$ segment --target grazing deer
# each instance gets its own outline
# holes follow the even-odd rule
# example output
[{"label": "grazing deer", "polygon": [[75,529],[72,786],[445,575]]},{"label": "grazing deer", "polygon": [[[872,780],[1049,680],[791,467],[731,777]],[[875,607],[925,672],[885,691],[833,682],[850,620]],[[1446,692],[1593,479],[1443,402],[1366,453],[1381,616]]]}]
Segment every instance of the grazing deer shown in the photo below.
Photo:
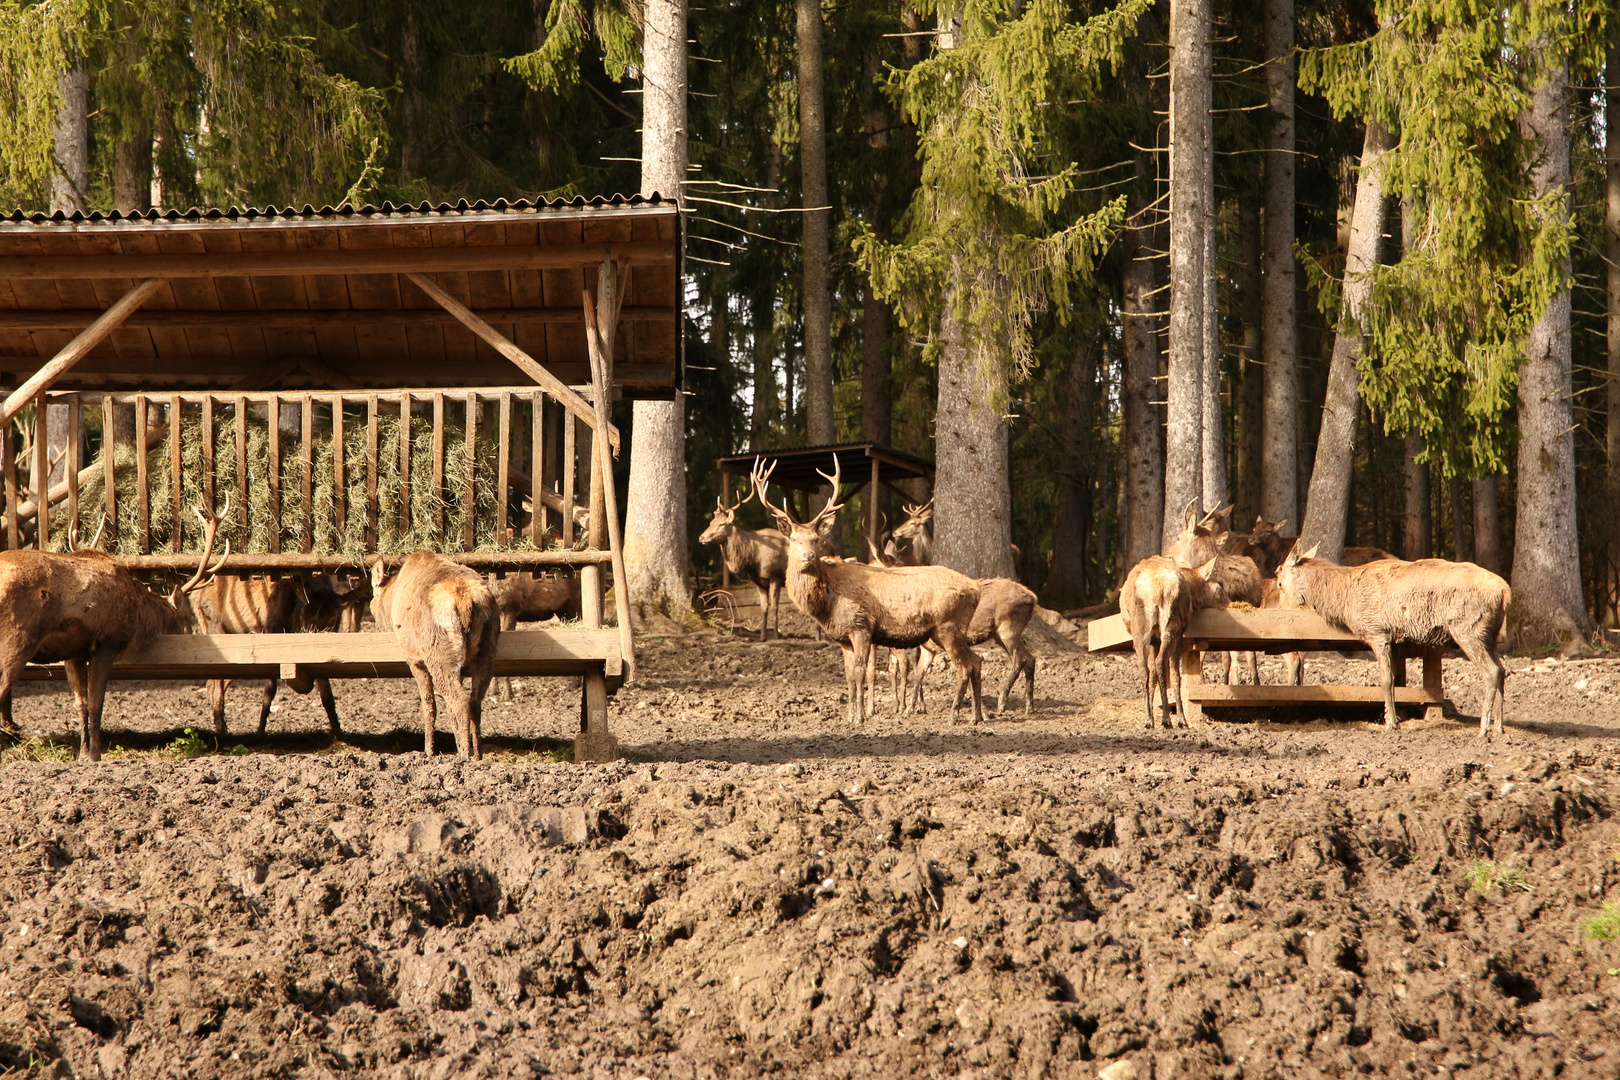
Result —
[{"label": "grazing deer", "polygon": [[1396,730],[1399,721],[1394,702],[1394,646],[1400,642],[1440,648],[1453,640],[1481,671],[1484,687],[1480,715],[1480,738],[1502,733],[1506,673],[1498,652],[1498,639],[1511,598],[1508,582],[1472,563],[1430,559],[1412,561],[1382,560],[1354,567],[1340,566],[1315,558],[1314,547],[1302,556],[1292,552],[1279,570],[1278,583],[1283,608],[1310,607],[1330,623],[1352,633],[1370,646],[1380,666],[1384,697],[1386,730]]},{"label": "grazing deer", "polygon": [[[996,710],[998,715],[1004,712],[1012,689],[1021,673],[1026,679],[1025,716],[1031,714],[1036,657],[1024,644],[1023,636],[1037,604],[1036,594],[1018,582],[1005,578],[988,578],[978,580],[979,600],[969,627],[968,638],[971,645],[978,645],[993,639],[1005,652],[1012,666],[998,694]],[[934,651],[929,645],[923,645],[914,682],[913,704],[921,710],[923,679],[934,658]]]},{"label": "grazing deer", "polygon": [[211,518],[196,510],[205,527],[205,548],[196,572],[167,598],[145,588],[109,556],[98,551],[51,553],[28,550],[0,551],[0,727],[9,735],[19,734],[12,716],[12,690],[26,663],[64,662],[79,714],[79,759],[98,762],[103,751],[102,720],[106,686],[115,659],[129,647],[154,634],[190,633],[196,620],[189,595],[229,557],[229,542],[220,561],[209,567],[219,519],[229,512],[229,501],[219,516]]},{"label": "grazing deer", "polygon": [[[496,580],[492,586],[500,614],[500,624],[502,632],[514,630],[519,621],[539,621],[553,618],[578,619],[582,616],[581,580],[576,576],[564,578],[539,576],[529,571]],[[509,701],[513,698],[513,685],[510,676],[502,679],[503,697]]]},{"label": "grazing deer", "polygon": [[[213,634],[291,633],[307,630],[358,630],[360,609],[371,593],[368,585],[340,594],[327,575],[315,575],[307,580],[288,578],[272,581],[267,578],[217,577],[198,589],[192,600],[202,632]],[[330,681],[322,676],[302,675],[287,681],[294,693],[305,694],[317,689],[333,735],[343,734]],[[217,750],[228,734],[224,706],[231,679],[210,679],[208,685]],[[281,680],[272,676],[264,687],[257,730],[263,736]]]},{"label": "grazing deer", "polygon": [[[778,508],[765,498],[770,472],[756,463],[752,477],[755,492],[771,511],[788,540],[787,589],[794,604],[813,619],[843,651],[849,698],[847,717],[852,724],[870,717],[870,702],[865,693],[868,653],[873,645],[910,650],[932,639],[950,658],[961,676],[951,716],[954,722],[965,689],[971,686],[975,724],[983,719],[979,660],[966,638],[978,600],[978,587],[963,575],[943,567],[926,566],[886,568],[821,556],[819,545],[823,526],[831,524],[842,504],[832,500],[807,524],[796,521],[785,504]],[[840,467],[835,454],[833,475],[820,474],[831,483],[835,500],[841,480]]]},{"label": "grazing deer", "polygon": [[755,530],[742,527],[736,520],[737,510],[748,501],[748,496],[729,507],[717,496],[717,506],[710,524],[699,537],[699,542],[718,544],[727,570],[732,574],[744,576],[757,588],[762,615],[760,641],[766,641],[773,622],[780,638],[779,611],[780,592],[785,582],[787,564],[787,540],[775,529]]},{"label": "grazing deer", "polygon": [[[1247,556],[1228,554],[1233,549],[1234,534],[1226,526],[1226,519],[1232,511],[1231,505],[1212,511],[1200,518],[1196,514],[1195,503],[1189,503],[1183,530],[1165,550],[1163,554],[1185,570],[1213,564],[1210,580],[1221,586],[1226,602],[1241,601],[1258,608],[1262,604],[1261,575],[1254,561]],[[1232,683],[1237,656],[1228,651],[1220,658],[1222,679]],[[1259,683],[1257,654],[1249,652],[1244,655],[1255,684]]]},{"label": "grazing deer", "polygon": [[379,627],[394,632],[418,685],[424,725],[424,751],[433,755],[436,718],[435,692],[444,697],[454,725],[458,755],[476,760],[481,758],[481,704],[494,673],[501,618],[494,594],[478,573],[436,553],[423,550],[408,556],[396,575],[387,579],[381,556],[372,561],[372,614]]},{"label": "grazing deer", "polygon": [[1219,586],[1209,581],[1215,567],[1215,559],[1191,571],[1162,556],[1150,556],[1133,567],[1120,590],[1120,611],[1142,671],[1147,730],[1154,730],[1153,689],[1156,681],[1160,692],[1162,725],[1171,728],[1168,694],[1169,679],[1174,678],[1178,708],[1177,721],[1185,729],[1187,712],[1180,662],[1185,631],[1194,611],[1225,604]]}]

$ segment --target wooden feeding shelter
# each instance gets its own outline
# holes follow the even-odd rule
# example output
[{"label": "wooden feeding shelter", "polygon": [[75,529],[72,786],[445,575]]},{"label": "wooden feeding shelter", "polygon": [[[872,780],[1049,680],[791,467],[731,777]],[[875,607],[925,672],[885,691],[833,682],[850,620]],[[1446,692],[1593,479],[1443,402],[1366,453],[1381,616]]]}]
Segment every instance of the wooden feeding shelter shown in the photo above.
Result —
[{"label": "wooden feeding shelter", "polygon": [[[582,626],[502,636],[500,674],[583,675],[581,758],[611,755],[605,696],[634,664],[625,589],[615,589],[617,627],[603,626],[604,566],[624,580],[612,474],[602,463],[620,444],[608,410],[614,397],[670,398],[679,378],[680,225],[674,204],[642,197],[550,202],[56,215],[14,213],[0,220],[0,415],[6,438],[0,458],[0,547],[61,548],[75,527],[82,538],[107,521],[103,547],[135,572],[194,568],[201,536],[186,504],[231,505],[219,533],[234,543],[223,573],[360,572],[371,555],[395,564],[416,547],[432,547],[484,572],[573,569],[582,578]],[[165,637],[123,658],[115,674],[124,677],[407,674],[390,634]]]},{"label": "wooden feeding shelter", "polygon": [[[855,485],[851,493],[870,486],[872,492],[884,485],[903,499],[910,499],[911,495],[895,486],[896,480],[923,479],[932,485],[936,468],[932,461],[904,451],[874,443],[843,444],[752,452],[718,457],[715,462],[721,475],[722,497],[730,502],[731,476],[749,477],[757,460],[769,467],[774,463],[771,482],[802,493],[817,492],[827,485],[821,473],[833,474],[835,462],[843,469],[845,483]],[[868,508],[868,531],[873,537],[879,533],[878,500],[871,499]],[[729,587],[729,575],[723,568],[724,585]],[[805,516],[801,505],[800,516]]]}]

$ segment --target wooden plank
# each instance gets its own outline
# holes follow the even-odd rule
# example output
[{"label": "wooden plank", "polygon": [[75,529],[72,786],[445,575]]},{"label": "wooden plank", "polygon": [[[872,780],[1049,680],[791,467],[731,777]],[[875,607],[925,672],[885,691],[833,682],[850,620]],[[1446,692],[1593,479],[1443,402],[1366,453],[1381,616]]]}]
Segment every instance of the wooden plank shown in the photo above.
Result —
[{"label": "wooden plank", "polygon": [[245,539],[251,523],[248,475],[247,433],[248,429],[248,405],[246,396],[238,395],[235,400],[234,410],[235,432],[235,462],[238,505],[237,517],[240,530]]},{"label": "wooden plank", "polygon": [[[116,443],[115,406],[111,397],[102,400],[102,412],[103,430],[101,452],[103,461],[104,511],[107,516],[107,546],[109,550],[115,548],[119,539],[119,528],[115,466],[115,447]],[[15,520],[11,512],[14,494],[8,478],[6,491],[7,511],[8,546],[15,548]],[[6,440],[7,451],[6,458],[9,462],[9,440]]]},{"label": "wooden plank", "polygon": [[216,511],[215,492],[215,435],[214,398],[210,395],[204,397],[201,403],[203,439],[201,448],[202,470],[201,484],[205,511],[211,515]]},{"label": "wooden plank", "polygon": [[479,408],[478,395],[472,391],[466,395],[465,444],[465,453],[468,482],[463,492],[464,520],[462,543],[464,551],[471,551],[475,549],[476,477],[476,446]]},{"label": "wooden plank", "polygon": [[35,533],[37,551],[47,550],[49,539],[49,505],[39,505],[49,500],[44,497],[49,489],[49,449],[47,400],[41,393],[35,399],[35,421],[33,439],[33,458],[30,484],[35,502],[39,507]]},{"label": "wooden plank", "polygon": [[182,550],[182,526],[184,518],[183,465],[183,405],[179,396],[171,395],[169,399],[170,484],[171,490],[170,508],[171,550],[177,552]]},{"label": "wooden plank", "polygon": [[[1189,703],[1197,702],[1202,705],[1230,705],[1283,706],[1287,705],[1381,703],[1385,700],[1380,686],[1357,686],[1231,685],[1185,682],[1184,689]],[[1425,687],[1396,687],[1394,693],[1397,704],[1435,704],[1444,702],[1444,694]]]},{"label": "wooden plank", "polygon": [[281,528],[282,524],[281,501],[281,425],[280,421],[282,400],[280,395],[274,395],[270,402],[268,420],[268,488],[269,548],[272,555],[281,551]]},{"label": "wooden plank", "polygon": [[335,394],[331,396],[334,498],[334,515],[337,538],[340,545],[346,529],[347,517],[347,496],[345,458],[344,407],[342,394]]},{"label": "wooden plank", "polygon": [[138,551],[143,554],[151,554],[150,531],[150,490],[148,462],[148,453],[139,446],[148,427],[148,398],[140,394],[135,401],[136,461],[136,500]]},{"label": "wooden plank", "polygon": [[445,543],[445,510],[444,487],[445,451],[445,394],[435,391],[432,395],[433,459],[431,465],[432,487],[432,498],[431,503],[434,508],[434,533],[435,543],[442,548]]},{"label": "wooden plank", "polygon": [[303,511],[303,550],[310,553],[313,549],[314,509],[313,505],[314,483],[314,401],[308,394],[300,397],[301,421],[301,454],[302,476],[301,492]]},{"label": "wooden plank", "polygon": [[411,461],[412,453],[411,422],[411,395],[407,392],[399,394],[400,430],[399,492],[398,527],[401,535],[408,535],[411,527]]},{"label": "wooden plank", "polygon": [[[1300,651],[1363,651],[1367,646],[1351,634],[1331,625],[1311,610],[1247,609],[1204,609],[1195,613],[1187,630],[1187,640],[1208,641],[1213,649],[1237,648],[1273,652]],[[1088,641],[1091,651],[1131,651],[1131,639],[1119,614],[1088,623]]]},{"label": "wooden plank", "polygon": [[538,487],[543,473],[544,417],[544,394],[536,392],[530,395],[531,411],[531,445],[530,450],[531,508],[530,539],[536,549],[544,547],[545,509]]},{"label": "wooden plank", "polygon": [[378,418],[379,400],[378,394],[371,394],[366,397],[367,419],[367,443],[365,533],[365,546],[367,551],[376,551],[378,544],[378,465],[379,443]]},{"label": "wooden plank", "polygon": [[[18,492],[16,483],[14,449],[11,435],[12,425],[8,422],[0,425],[0,472],[3,476],[5,511],[6,548],[13,551],[19,548]],[[112,460],[109,453],[108,462]]]},{"label": "wooden plank", "polygon": [[[577,426],[573,416],[564,411],[562,415],[563,438],[562,467],[562,504],[565,509],[575,506],[575,488],[577,468]],[[562,514],[561,536],[563,547],[571,546],[574,540],[574,514],[569,510]]]},{"label": "wooden plank", "polygon": [[496,516],[496,547],[506,547],[510,542],[508,527],[508,509],[510,485],[509,471],[510,467],[511,417],[512,398],[510,392],[502,392],[498,399],[497,497]]},{"label": "wooden plank", "polygon": [[[314,675],[328,677],[408,677],[409,671],[396,638],[392,633],[369,632],[352,634],[330,633],[211,635],[157,635],[123,654],[113,666],[112,679],[217,678],[279,677],[283,665],[295,665]],[[501,634],[497,647],[496,671],[497,675],[549,675],[580,674],[592,670],[614,678],[622,675],[622,658],[616,631],[556,630],[514,630]],[[36,678],[62,677],[60,665],[30,665],[26,676]]]},{"label": "wooden plank", "polygon": [[[260,329],[315,328],[319,330],[349,328],[359,325],[420,326],[457,326],[456,317],[438,307],[396,310],[352,309],[346,306],[333,309],[325,308],[278,310],[164,310],[142,309],[125,318],[122,329],[163,330],[174,332],[190,329],[220,328],[227,322],[235,326]],[[104,313],[99,307],[90,309],[0,310],[0,331],[81,330]],[[496,307],[472,307],[473,311],[493,323],[525,325],[580,322],[581,312],[573,307]],[[621,313],[621,322],[675,322],[675,309],[655,306],[626,306]],[[308,277],[308,283],[335,279]]]},{"label": "wooden plank", "polygon": [[79,518],[79,471],[83,467],[81,450],[83,445],[82,430],[82,402],[75,396],[68,401],[68,436],[66,482],[68,486],[67,505],[69,531],[77,529]]},{"label": "wooden plank", "polygon": [[[464,552],[444,552],[445,557],[461,564],[488,571],[515,572],[534,569],[603,565],[611,562],[611,551],[598,549],[565,550],[553,549],[546,551]],[[244,554],[234,552],[224,560],[221,572],[238,575],[265,572],[313,571],[329,573],[366,568],[355,557],[337,553],[315,554],[300,553]],[[133,571],[193,571],[196,567],[196,555],[163,553],[146,555],[116,557],[119,564]],[[401,564],[407,555],[400,553],[383,556],[385,564],[392,568]]]}]

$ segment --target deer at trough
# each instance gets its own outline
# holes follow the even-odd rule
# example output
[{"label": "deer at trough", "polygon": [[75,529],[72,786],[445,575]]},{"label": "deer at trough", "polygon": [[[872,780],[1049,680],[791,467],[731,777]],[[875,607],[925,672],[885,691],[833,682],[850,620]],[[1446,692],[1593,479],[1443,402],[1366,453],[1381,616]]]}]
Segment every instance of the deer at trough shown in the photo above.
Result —
[{"label": "deer at trough", "polygon": [[1257,516],[1253,529],[1239,548],[1234,548],[1230,540],[1227,547],[1235,554],[1245,555],[1252,559],[1260,570],[1263,578],[1270,579],[1275,577],[1278,568],[1298,538],[1294,536],[1283,536],[1279,530],[1288,522],[1286,518],[1273,522],[1266,522],[1263,517]]},{"label": "deer at trough", "polygon": [[748,496],[729,507],[717,496],[717,507],[709,525],[699,537],[699,543],[718,544],[727,570],[732,574],[746,577],[757,589],[762,617],[760,640],[766,641],[773,623],[780,638],[779,611],[780,592],[785,583],[787,566],[787,539],[775,529],[753,530],[741,526],[736,519],[738,509],[748,501]]},{"label": "deer at trough", "polygon": [[[200,630],[209,634],[297,633],[301,631],[358,630],[360,609],[370,595],[369,585],[340,593],[328,575],[314,575],[307,579],[219,576],[197,590],[192,599]],[[301,695],[317,689],[333,735],[343,734],[330,681],[322,676],[300,675],[287,681],[290,688]],[[225,715],[226,692],[233,679],[212,679],[207,682],[217,749],[221,748],[228,733]],[[264,735],[281,680],[272,676],[264,686],[257,734]]]},{"label": "deer at trough", "polygon": [[1292,552],[1279,570],[1278,583],[1283,608],[1309,607],[1330,623],[1357,636],[1371,648],[1380,666],[1387,730],[1396,730],[1399,720],[1394,701],[1394,647],[1402,643],[1438,647],[1453,641],[1480,670],[1484,685],[1480,709],[1480,738],[1502,733],[1506,671],[1500,659],[1498,639],[1512,595],[1508,583],[1499,576],[1471,563],[1431,559],[1411,561],[1381,560],[1350,568],[1315,558],[1315,547],[1302,555]]},{"label": "deer at trough", "polygon": [[[515,629],[519,621],[540,621],[553,618],[578,619],[582,616],[581,581],[576,575],[564,578],[542,576],[526,572],[497,579],[492,586],[500,614],[500,625],[503,632]],[[513,699],[513,685],[510,676],[502,680],[503,697],[509,701]]]},{"label": "deer at trough", "polygon": [[[972,688],[974,723],[983,720],[979,658],[967,642],[968,629],[979,600],[978,588],[970,578],[943,567],[923,566],[888,568],[821,556],[819,544],[823,526],[831,523],[842,504],[832,500],[808,523],[797,522],[785,504],[778,508],[765,497],[770,473],[756,464],[753,475],[754,490],[773,514],[788,542],[786,588],[795,606],[815,620],[829,638],[838,643],[843,653],[849,698],[847,716],[852,724],[870,717],[870,702],[865,693],[868,655],[872,645],[909,650],[931,640],[949,656],[961,676],[951,715],[954,722],[965,689]],[[842,474],[835,454],[833,475],[822,474],[831,484],[836,499]]]},{"label": "deer at trough", "polygon": [[1188,569],[1163,556],[1150,556],[1132,568],[1120,590],[1120,611],[1142,671],[1147,730],[1154,730],[1153,689],[1157,683],[1161,704],[1161,725],[1171,727],[1168,685],[1173,676],[1178,709],[1177,723],[1185,728],[1187,711],[1180,663],[1185,632],[1193,613],[1203,608],[1223,606],[1225,602],[1219,586],[1209,580],[1215,568],[1214,558],[1196,569]]},{"label": "deer at trough", "polygon": [[[1189,505],[1184,529],[1163,553],[1185,570],[1208,565],[1212,567],[1209,580],[1219,587],[1226,602],[1243,602],[1257,608],[1262,606],[1262,574],[1254,560],[1245,555],[1230,554],[1235,534],[1225,528],[1225,519],[1233,509],[1229,505],[1198,518],[1193,505]],[[1221,658],[1221,672],[1224,682],[1233,683],[1238,654],[1227,652]],[[1260,682],[1257,655],[1252,651],[1242,654],[1256,686]]]},{"label": "deer at trough", "polygon": [[102,721],[106,687],[115,658],[151,635],[191,633],[197,618],[189,597],[229,554],[229,542],[220,561],[209,567],[219,516],[209,518],[197,509],[205,527],[205,549],[194,575],[166,598],[143,586],[111,557],[95,550],[56,554],[25,549],[0,552],[0,729],[12,736],[19,734],[12,717],[12,691],[26,664],[63,662],[78,707],[79,760],[99,761],[103,752]]},{"label": "deer at trough", "polygon": [[423,550],[408,556],[394,577],[388,578],[380,555],[371,562],[372,614],[380,629],[394,632],[419,689],[424,728],[424,751],[433,755],[436,718],[435,692],[445,699],[454,727],[458,756],[481,759],[481,707],[494,673],[501,619],[494,593],[478,573],[439,554]]}]

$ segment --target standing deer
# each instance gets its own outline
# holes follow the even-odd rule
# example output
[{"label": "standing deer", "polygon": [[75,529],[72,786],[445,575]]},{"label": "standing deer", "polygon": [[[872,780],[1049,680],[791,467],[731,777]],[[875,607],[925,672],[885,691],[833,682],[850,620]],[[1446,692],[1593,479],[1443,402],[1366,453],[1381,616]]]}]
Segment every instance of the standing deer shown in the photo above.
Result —
[{"label": "standing deer", "polygon": [[1188,569],[1163,556],[1150,556],[1133,567],[1120,590],[1120,611],[1142,671],[1147,730],[1153,730],[1153,688],[1156,681],[1160,692],[1162,726],[1171,727],[1167,686],[1172,675],[1175,683],[1179,726],[1186,727],[1187,710],[1180,664],[1185,631],[1194,612],[1205,607],[1223,606],[1224,600],[1219,586],[1209,583],[1216,564],[1213,558],[1197,569]]},{"label": "standing deer", "polygon": [[[576,576],[564,578],[539,576],[529,571],[496,580],[492,586],[500,613],[500,625],[503,632],[514,630],[519,621],[539,621],[553,618],[580,619],[582,612],[581,580]],[[510,676],[502,679],[503,698],[508,701],[513,700],[513,684]]]},{"label": "standing deer", "polygon": [[780,638],[779,611],[780,592],[785,582],[787,566],[787,539],[775,529],[753,530],[742,527],[736,520],[737,510],[748,501],[748,496],[729,507],[717,496],[717,508],[709,525],[699,537],[699,542],[719,545],[726,569],[732,574],[744,576],[757,588],[762,615],[760,641],[768,640],[770,627],[774,623]]},{"label": "standing deer", "polygon": [[1330,623],[1354,634],[1371,648],[1380,666],[1384,697],[1386,730],[1396,730],[1399,720],[1394,701],[1394,645],[1405,642],[1437,648],[1453,641],[1480,670],[1484,686],[1480,712],[1480,738],[1502,733],[1506,671],[1498,653],[1498,639],[1511,598],[1508,582],[1472,563],[1430,559],[1412,561],[1382,560],[1354,567],[1340,566],[1315,558],[1316,547],[1302,555],[1291,553],[1278,572],[1278,584],[1284,608],[1310,607]]},{"label": "standing deer", "polygon": [[377,555],[372,564],[372,614],[380,628],[394,632],[418,685],[424,725],[424,751],[433,755],[436,718],[435,692],[444,697],[451,714],[459,757],[481,759],[481,704],[494,673],[501,618],[493,592],[478,573],[439,554],[423,550],[408,556],[397,574],[387,579],[383,559]]},{"label": "standing deer", "polygon": [[[993,639],[1004,650],[1012,666],[998,694],[996,710],[998,715],[1005,711],[1012,688],[1021,674],[1026,678],[1025,716],[1032,710],[1036,657],[1024,644],[1023,636],[1037,604],[1037,595],[1020,583],[1007,578],[988,578],[978,580],[979,601],[970,624],[968,636],[970,644],[977,645]],[[921,710],[923,681],[937,651],[924,644],[917,666],[912,702]]]},{"label": "standing deer", "polygon": [[12,689],[27,663],[64,663],[79,713],[79,760],[99,761],[103,752],[102,719],[106,687],[115,659],[128,648],[155,634],[190,633],[196,620],[189,595],[229,557],[229,542],[220,561],[208,567],[220,517],[229,512],[228,499],[225,510],[212,519],[197,511],[205,526],[205,549],[194,575],[166,598],[141,585],[111,557],[98,551],[50,553],[24,549],[0,552],[0,729],[12,736],[20,734],[12,717]]},{"label": "standing deer", "polygon": [[909,555],[904,559],[908,565],[933,565],[932,525],[933,511],[933,499],[924,504],[906,504],[903,508],[908,517],[893,530],[893,538],[897,541],[906,540],[910,542]]},{"label": "standing deer", "polygon": [[[755,492],[771,511],[788,540],[787,589],[795,605],[814,620],[843,651],[849,699],[847,717],[852,724],[870,717],[870,703],[865,694],[868,653],[873,644],[906,650],[933,640],[951,659],[961,675],[952,714],[953,723],[965,690],[971,686],[975,724],[983,719],[979,660],[967,642],[968,628],[978,601],[978,588],[969,578],[947,568],[927,566],[888,568],[820,556],[821,527],[831,524],[842,504],[831,500],[809,523],[798,523],[784,504],[778,508],[765,498],[770,472],[756,463],[752,477]],[[820,474],[831,483],[835,500],[842,474],[835,454],[833,475]]]}]

